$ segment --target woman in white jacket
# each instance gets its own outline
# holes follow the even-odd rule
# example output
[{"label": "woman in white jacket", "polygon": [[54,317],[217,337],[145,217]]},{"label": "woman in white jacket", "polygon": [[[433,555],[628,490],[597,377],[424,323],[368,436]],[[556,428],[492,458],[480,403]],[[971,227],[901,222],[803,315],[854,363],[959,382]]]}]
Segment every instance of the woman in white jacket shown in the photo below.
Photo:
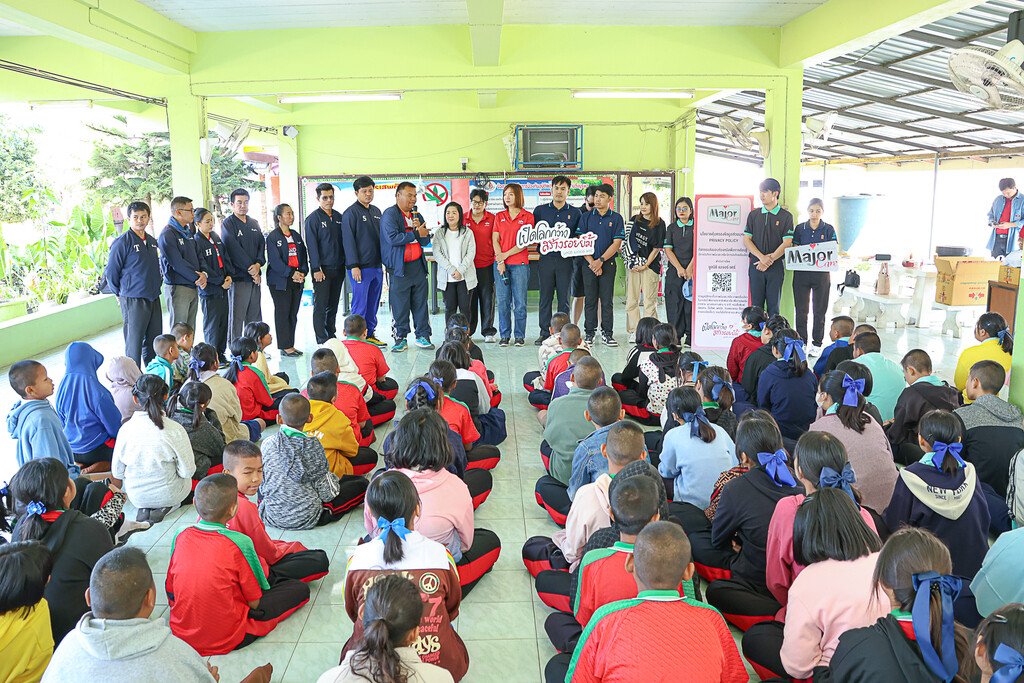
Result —
[{"label": "woman in white jacket", "polygon": [[175,421],[165,418],[163,408],[168,396],[168,388],[165,382],[155,375],[144,374],[134,384],[133,395],[140,408],[121,428],[113,453],[112,472],[115,477],[123,480],[124,490],[132,504],[139,509],[138,521],[158,522],[190,496],[195,468],[194,456],[188,435],[183,427]]},{"label": "woman in white jacket", "polygon": [[457,202],[451,202],[444,209],[444,224],[434,232],[432,241],[433,255],[438,267],[437,286],[444,294],[445,314],[446,324],[457,311],[470,318],[471,291],[477,287],[477,277],[474,262],[476,251],[476,244],[473,232],[464,225],[462,208]]}]

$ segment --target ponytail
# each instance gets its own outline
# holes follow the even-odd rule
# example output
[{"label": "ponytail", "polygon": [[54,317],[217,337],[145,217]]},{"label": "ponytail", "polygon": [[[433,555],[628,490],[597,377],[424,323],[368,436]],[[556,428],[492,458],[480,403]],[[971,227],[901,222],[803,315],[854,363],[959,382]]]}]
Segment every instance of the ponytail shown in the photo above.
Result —
[{"label": "ponytail", "polygon": [[420,623],[423,615],[423,604],[419,590],[410,580],[398,574],[387,574],[377,579],[365,593],[363,609],[363,637],[349,663],[353,674],[367,679],[373,683],[408,683],[414,674],[401,660],[395,648],[403,646]]},{"label": "ponytail", "polygon": [[[46,457],[28,461],[15,473],[10,486],[10,492],[16,503],[19,520],[15,530],[13,540],[18,541],[41,540],[51,523],[41,517],[48,512],[58,511],[64,509],[64,501],[70,482],[66,466],[55,458]],[[158,379],[154,375],[146,375]]]},{"label": "ponytail", "polygon": [[418,492],[409,477],[401,472],[392,470],[385,472],[372,481],[366,492],[366,503],[381,533],[380,538],[384,544],[383,560],[388,565],[394,565],[404,558],[403,542],[408,534],[420,503]]},{"label": "ponytail", "polygon": [[948,476],[954,476],[960,468],[965,465],[960,453],[962,451],[960,421],[956,416],[945,410],[932,410],[925,414],[919,422],[919,434],[931,447],[934,451],[928,461]]},{"label": "ponytail", "polygon": [[426,375],[414,379],[408,387],[404,395],[406,402],[407,409],[411,411],[420,408],[429,408],[438,411],[440,403],[440,396],[443,392],[441,385],[442,381],[430,375]]},{"label": "ponytail", "polygon": [[228,368],[224,375],[227,380],[233,385],[237,384],[239,374],[242,370],[246,359],[258,350],[256,342],[250,338],[246,337],[238,337],[230,343],[229,348],[232,355],[230,361]]},{"label": "ponytail", "polygon": [[150,374],[143,374],[136,382],[133,388],[132,393],[141,409],[145,411],[153,423],[160,429],[164,428],[163,418],[164,412],[163,406],[168,394],[167,384],[158,376]]},{"label": "ponytail", "polygon": [[732,378],[726,369],[720,366],[710,366],[701,371],[697,379],[701,384],[702,392],[707,400],[717,402],[721,411],[731,410],[735,401],[735,396],[732,387]]},{"label": "ponytail", "polygon": [[802,377],[807,370],[806,354],[804,350],[804,345],[796,332],[791,329],[785,329],[774,335],[770,343],[776,351],[780,353],[781,360],[788,361],[793,372],[796,377]]},{"label": "ponytail", "polygon": [[1007,322],[999,313],[989,312],[981,315],[978,320],[977,327],[986,332],[990,338],[998,339],[1000,346],[1004,352],[1012,355],[1013,349],[1013,337],[1008,328]]},{"label": "ponytail", "polygon": [[200,382],[199,375],[203,372],[212,371],[218,360],[218,353],[216,348],[209,344],[205,343],[200,343],[193,346],[188,363],[189,372],[187,378],[187,382]]},{"label": "ponytail", "polygon": [[844,427],[855,431],[862,434],[871,420],[870,416],[865,412],[866,402],[863,392],[866,386],[866,381],[862,379],[855,380],[843,371],[834,370],[823,375],[819,382],[819,390],[825,392],[837,407],[836,413]]},{"label": "ponytail", "polygon": [[180,410],[186,410],[192,412],[192,423],[191,430],[194,431],[198,429],[202,415],[201,406],[209,403],[212,398],[212,391],[209,386],[201,382],[189,382],[181,387],[171,398],[168,404],[168,416],[172,417]]}]

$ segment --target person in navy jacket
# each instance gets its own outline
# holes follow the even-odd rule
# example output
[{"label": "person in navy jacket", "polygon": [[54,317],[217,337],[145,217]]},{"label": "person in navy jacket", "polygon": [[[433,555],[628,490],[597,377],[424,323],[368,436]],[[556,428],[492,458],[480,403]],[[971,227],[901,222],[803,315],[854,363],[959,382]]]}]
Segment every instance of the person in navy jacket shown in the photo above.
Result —
[{"label": "person in navy jacket", "polygon": [[[796,312],[796,330],[804,342],[813,341],[813,345],[809,350],[810,354],[815,356],[821,353],[824,334],[824,324],[831,282],[829,272],[794,271],[792,282]],[[821,220],[824,209],[823,200],[816,198],[811,200],[808,206],[809,220],[796,226],[793,235],[793,246],[815,244],[838,240],[833,226]],[[808,338],[808,320],[809,303],[813,303],[812,337]]]},{"label": "person in navy jacket", "polygon": [[201,268],[207,275],[205,286],[200,287],[199,295],[202,306],[204,325],[203,329],[204,341],[216,349],[223,365],[226,365],[225,351],[227,342],[228,302],[227,295],[232,284],[231,269],[221,238],[214,230],[215,223],[213,213],[203,207],[195,210],[195,223],[198,231],[194,237]]},{"label": "person in navy jacket", "polygon": [[287,204],[279,204],[274,211],[275,229],[268,234],[266,240],[268,264],[266,278],[275,309],[275,323],[278,347],[284,356],[294,357],[303,355],[294,346],[297,317],[306,276],[309,271],[307,249],[299,232],[290,230],[295,218],[292,208]]},{"label": "person in navy jacket", "polygon": [[352,292],[351,313],[364,317],[367,327],[367,341],[378,346],[385,345],[375,337],[377,316],[383,283],[383,273],[380,242],[380,231],[381,211],[372,203],[375,188],[374,181],[369,176],[361,176],[352,183],[357,201],[346,209],[342,217],[341,235]]},{"label": "person in navy jacket", "polygon": [[130,228],[112,242],[105,274],[111,291],[117,298],[123,316],[123,333],[125,341],[125,355],[144,367],[155,357],[153,342],[161,332],[161,308],[159,300],[161,280],[157,239],[145,232],[151,215],[149,206],[140,200],[128,204],[127,213]]},{"label": "person in navy jacket", "polygon": [[172,215],[159,237],[160,265],[163,276],[165,300],[167,305],[169,328],[178,322],[184,322],[194,329],[198,310],[198,288],[205,285],[206,277],[200,265],[194,239],[194,213],[191,199],[179,195],[171,200]]},{"label": "person in navy jacket", "polygon": [[987,247],[991,252],[993,258],[1004,256],[1018,248],[1021,231],[1024,226],[1024,197],[1018,192],[1013,178],[1004,178],[999,181],[1000,194],[996,197],[988,213],[988,223],[992,231]]},{"label": "person in navy jacket", "polygon": [[807,366],[803,343],[792,329],[782,329],[769,343],[776,360],[761,373],[757,389],[757,401],[758,407],[769,412],[775,419],[787,446],[793,445],[800,436],[807,431],[816,414],[817,379]]},{"label": "person in navy jacket", "polygon": [[435,347],[430,341],[431,330],[427,306],[427,299],[429,288],[426,263],[422,247],[429,243],[429,231],[419,218],[412,215],[417,196],[415,184],[403,180],[396,189],[396,204],[384,210],[381,220],[380,243],[382,261],[390,276],[389,298],[393,320],[393,333],[395,341],[392,352],[406,351],[410,312],[415,326],[415,345],[426,350]]},{"label": "person in navy jacket", "polygon": [[[539,256],[539,281],[540,293],[539,322],[540,334],[534,344],[540,346],[550,334],[549,327],[552,314],[552,297],[556,296],[557,306],[554,312],[569,312],[569,289],[573,274],[573,257],[562,257],[561,252],[555,251]],[[559,175],[551,180],[551,203],[539,205],[533,210],[535,225],[539,227],[542,222],[551,227],[561,224],[568,228],[570,236],[574,236],[581,217],[581,211],[566,202],[572,182],[567,176]]]},{"label": "person in navy jacket", "polygon": [[584,310],[586,341],[588,345],[593,343],[598,323],[598,303],[600,300],[602,334],[603,342],[609,346],[618,346],[613,336],[614,312],[613,307],[615,274],[616,270],[615,257],[625,236],[625,226],[621,215],[609,208],[615,190],[610,184],[604,183],[597,186],[594,195],[595,209],[583,215],[579,223],[578,234],[596,233],[597,237],[592,255],[584,256],[587,268],[583,271],[583,284],[585,299]]},{"label": "person in navy jacket", "polygon": [[228,330],[229,342],[241,336],[244,323],[262,320],[260,287],[262,279],[261,268],[266,263],[265,248],[265,239],[256,220],[248,216],[249,193],[243,189],[235,189],[230,196],[232,215],[224,219],[221,226],[221,234],[225,251],[232,269],[229,273],[232,279],[229,301]]},{"label": "person in navy jacket", "polygon": [[316,188],[319,207],[307,216],[304,223],[304,230],[313,280],[313,327],[317,343],[321,345],[330,338],[336,337],[336,317],[345,276],[345,259],[341,232],[342,214],[333,210],[335,187],[329,183],[319,183]]}]

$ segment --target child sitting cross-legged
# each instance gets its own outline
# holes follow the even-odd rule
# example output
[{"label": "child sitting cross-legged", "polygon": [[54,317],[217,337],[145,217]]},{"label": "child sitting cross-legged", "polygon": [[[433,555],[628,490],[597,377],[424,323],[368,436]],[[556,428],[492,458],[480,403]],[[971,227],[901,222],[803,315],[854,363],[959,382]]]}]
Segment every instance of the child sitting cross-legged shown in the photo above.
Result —
[{"label": "child sitting cross-legged", "polygon": [[329,372],[322,372],[312,377],[307,384],[306,390],[310,407],[310,419],[303,428],[304,432],[318,439],[324,447],[330,470],[339,477],[352,474],[361,475],[371,471],[376,467],[378,459],[377,453],[369,447],[359,446],[356,434],[348,417],[334,406],[337,395],[338,384],[334,375]]},{"label": "child sitting cross-legged", "polygon": [[336,521],[363,501],[367,484],[363,477],[353,475],[337,476],[329,470],[326,454],[319,440],[303,431],[310,419],[310,402],[300,394],[291,394],[282,399],[278,420],[282,430],[263,441],[264,480],[260,487],[259,514],[265,523],[280,529],[310,529]]},{"label": "child sitting cross-legged", "polygon": [[[53,652],[54,642],[50,626],[50,610],[44,595],[53,567],[53,557],[49,548],[38,540],[0,544],[0,648],[5,654],[0,660],[0,680],[13,683],[23,681],[38,681],[44,672]],[[4,508],[0,502],[0,512]]]},{"label": "child sitting cross-legged", "polygon": [[561,329],[559,335],[561,350],[550,357],[545,364],[543,374],[533,378],[528,372],[528,376],[524,378],[524,383],[529,376],[532,380],[532,388],[530,388],[529,403],[535,407],[541,409],[550,403],[555,377],[568,367],[568,357],[571,352],[583,344],[582,334],[578,326],[567,322]]},{"label": "child sitting cross-legged", "polygon": [[343,340],[333,337],[326,341],[318,351],[329,350],[334,354],[335,367],[332,371],[337,375],[339,382],[348,384],[353,387],[352,391],[358,393],[365,403],[373,425],[377,426],[387,422],[394,418],[396,409],[395,402],[380,395],[372,384],[368,384],[362,374],[362,370],[356,363]]},{"label": "child sitting cross-legged", "polygon": [[75,460],[86,473],[102,473],[110,470],[115,440],[121,427],[122,418],[110,392],[98,379],[97,371],[103,362],[103,356],[86,342],[76,341],[67,346],[64,356],[64,375],[56,392],[55,409],[60,417]]},{"label": "child sitting cross-legged", "polygon": [[346,611],[354,623],[354,631],[342,651],[342,661],[348,659],[360,642],[371,635],[364,627],[363,612],[372,608],[368,588],[393,580],[411,581],[421,590],[416,595],[432,608],[418,622],[418,638],[411,644],[422,661],[445,668],[456,682],[468,671],[469,657],[466,646],[451,624],[458,616],[463,592],[460,584],[459,571],[451,555],[441,543],[426,537],[419,532],[421,500],[416,487],[407,475],[400,471],[390,470],[374,479],[367,491],[366,504],[381,533],[377,538],[356,548],[348,562],[344,591]]},{"label": "child sitting cross-legged", "polygon": [[[624,404],[626,413],[644,424],[653,426],[658,424],[669,393],[687,380],[683,373],[690,367],[687,360],[681,357],[678,336],[674,326],[663,322],[655,327],[652,335],[655,351],[639,364],[639,387],[637,393],[638,402],[634,405]],[[695,381],[695,374],[689,381]],[[625,397],[631,392],[624,392]]]},{"label": "child sitting cross-legged", "polygon": [[160,334],[153,340],[153,348],[156,355],[145,368],[144,374],[152,374],[162,379],[172,391],[176,387],[175,380],[175,364],[178,360],[180,352],[174,334]]},{"label": "child sitting cross-legged", "polygon": [[358,368],[361,376],[374,391],[374,396],[369,402],[370,404],[384,399],[393,401],[397,395],[399,387],[397,380],[387,376],[390,369],[379,347],[367,340],[367,325],[364,317],[355,313],[344,318],[344,330],[345,338],[342,342]]},{"label": "child sitting cross-legged", "polygon": [[240,402],[242,414],[241,422],[249,428],[251,441],[258,441],[268,422],[273,422],[277,417],[277,403],[270,393],[265,377],[261,371],[253,365],[257,359],[259,351],[255,341],[247,337],[238,337],[228,344],[231,356],[229,365],[223,377],[234,386]]},{"label": "child sitting cross-legged", "polygon": [[506,439],[506,417],[504,411],[497,407],[491,405],[491,394],[487,382],[481,376],[470,369],[471,359],[467,348],[461,342],[445,342],[438,351],[437,360],[446,360],[452,363],[456,370],[456,384],[451,393],[453,397],[458,399],[468,407],[479,432],[481,443],[498,446]]},{"label": "child sitting cross-legged", "polygon": [[457,373],[453,364],[444,360],[436,360],[431,364],[428,373],[442,390],[437,398],[437,410],[455,432],[460,435],[467,456],[467,469],[493,469],[500,461],[500,452],[497,446],[481,443],[481,437],[474,424],[468,406],[450,395],[457,383]]},{"label": "child sitting cross-legged", "polygon": [[309,587],[300,580],[280,577],[261,559],[249,537],[226,526],[236,515],[239,505],[237,482],[229,473],[218,473],[205,478],[196,486],[194,503],[200,519],[197,523],[182,530],[174,537],[165,585],[170,609],[169,623],[173,633],[190,645],[202,656],[224,654],[241,648],[268,634],[281,622],[309,600]]},{"label": "child sitting cross-legged", "polygon": [[[289,385],[289,375],[283,371],[271,375],[264,351],[273,341],[269,325],[261,321],[247,322],[243,329],[243,336],[252,339],[257,345],[257,356],[253,365],[259,372],[266,382],[268,391],[276,403],[287,394],[298,391]],[[297,350],[295,355],[302,355]]]},{"label": "child sitting cross-legged", "polygon": [[374,431],[375,424],[361,392],[357,386],[342,378],[337,356],[331,349],[323,347],[313,352],[311,359],[311,377],[328,371],[335,376],[337,396],[333,403],[335,407],[347,416],[355,431],[357,440],[360,446],[369,446],[375,438]]},{"label": "child sitting cross-legged", "polygon": [[570,322],[569,314],[562,312],[556,312],[551,316],[549,330],[550,336],[546,337],[539,345],[538,355],[540,371],[528,371],[523,378],[524,388],[529,392],[542,387],[545,376],[546,367],[551,358],[564,350],[561,340],[560,333],[564,326]]},{"label": "child sitting cross-legged", "polygon": [[891,445],[895,461],[905,466],[920,459],[924,455],[917,443],[918,424],[923,415],[935,409],[953,411],[960,407],[959,391],[933,374],[932,360],[925,350],[913,349],[905,354],[900,363],[908,386],[899,395],[895,407],[893,420],[886,425],[886,435]]},{"label": "child sitting cross-legged", "polygon": [[[482,359],[475,358],[472,351],[474,344],[465,328],[457,325],[449,324],[445,332],[445,343],[454,342],[464,345],[469,355],[469,370],[478,376],[483,383],[489,402],[490,407],[497,407],[501,401],[501,393],[496,384],[493,372],[487,369]],[[440,347],[435,354],[435,358],[439,359],[441,355]]]},{"label": "child sitting cross-legged", "polygon": [[[654,317],[643,317],[638,322],[635,332],[634,345],[627,354],[626,361],[622,372],[613,374],[611,379],[613,387],[619,392],[630,391],[635,393],[639,385],[639,364],[656,350],[653,344],[653,330],[660,322]],[[627,402],[635,404],[635,399]]]},{"label": "child sitting cross-legged", "polygon": [[758,385],[757,403],[760,408],[771,413],[778,424],[783,437],[794,443],[809,427],[816,415],[815,397],[817,386],[817,377],[808,369],[803,344],[794,330],[786,328],[777,332],[770,343],[775,362],[768,366],[761,374]]},{"label": "child sitting cross-legged", "polygon": [[735,378],[738,385],[743,376],[745,364],[748,357],[762,345],[762,331],[769,318],[762,308],[755,306],[747,306],[741,313],[742,326],[743,332],[732,340],[728,354],[726,367],[730,375]]},{"label": "child sitting cross-legged", "polygon": [[224,435],[217,414],[208,407],[212,399],[212,389],[202,382],[190,382],[170,399],[167,416],[185,429],[192,447],[195,465],[195,471],[191,478],[198,480],[210,473],[211,468],[218,468],[213,471],[220,471],[225,443]]},{"label": "child sitting cross-legged", "polygon": [[[572,381],[572,374],[577,363],[584,357],[592,357],[590,351],[582,348],[578,348],[573,350],[568,357],[569,361],[568,367],[559,374],[555,379],[554,387],[551,399],[552,401],[568,394],[570,390],[574,385]],[[541,409],[538,413],[538,419],[542,425],[546,424],[546,411]],[[603,386],[606,384],[603,371],[598,386]]]},{"label": "child sitting cross-legged", "polygon": [[226,442],[238,439],[250,439],[253,433],[246,424],[242,423],[242,413],[240,401],[234,386],[218,373],[220,366],[217,349],[209,344],[201,343],[194,346],[188,363],[189,371],[188,382],[201,382],[209,387],[212,394],[209,409],[215,412],[219,420]]}]

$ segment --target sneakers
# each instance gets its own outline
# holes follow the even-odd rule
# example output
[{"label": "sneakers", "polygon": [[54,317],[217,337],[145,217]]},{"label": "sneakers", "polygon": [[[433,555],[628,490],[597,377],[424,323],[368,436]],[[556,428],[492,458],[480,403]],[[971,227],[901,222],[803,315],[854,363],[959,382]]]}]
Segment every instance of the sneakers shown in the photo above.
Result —
[{"label": "sneakers", "polygon": [[372,335],[367,337],[366,341],[378,347],[386,347],[387,345],[386,343],[379,340]]},{"label": "sneakers", "polygon": [[611,347],[616,347],[619,346],[617,342],[612,335],[602,334],[602,340],[605,345]]},{"label": "sneakers", "polygon": [[595,339],[595,335],[594,334],[590,334],[586,336],[585,341],[588,346],[592,346],[594,343]]},{"label": "sneakers", "polygon": [[398,341],[391,347],[391,351],[394,353],[406,352],[408,346],[407,340],[403,339]]},{"label": "sneakers", "polygon": [[806,352],[807,357],[817,357],[821,355],[822,349],[822,344],[812,344],[807,347]]},{"label": "sneakers", "polygon": [[487,343],[495,343],[497,340],[496,336],[492,334],[493,335],[486,335],[484,338],[484,342]]},{"label": "sneakers", "polygon": [[501,338],[499,342],[499,347],[505,347],[509,346],[510,339],[508,338]]},{"label": "sneakers", "polygon": [[149,522],[150,525],[159,523],[171,512],[179,508],[180,504],[168,507],[154,508],[139,508],[137,516],[137,522]]},{"label": "sneakers", "polygon": [[138,532],[147,530],[152,527],[152,522],[148,521],[143,522],[133,521],[125,519],[115,537],[115,544],[118,548],[127,542],[128,538]]},{"label": "sneakers", "polygon": [[525,344],[525,339],[523,338],[516,338],[515,341],[515,346],[519,347],[523,347]]},{"label": "sneakers", "polygon": [[420,337],[415,339],[414,343],[418,348],[423,349],[434,349],[435,347],[433,343],[431,343],[430,339],[426,337]]},{"label": "sneakers", "polygon": [[546,339],[545,335],[541,335],[535,340],[534,344],[535,346],[539,346],[543,345],[543,344]]}]

